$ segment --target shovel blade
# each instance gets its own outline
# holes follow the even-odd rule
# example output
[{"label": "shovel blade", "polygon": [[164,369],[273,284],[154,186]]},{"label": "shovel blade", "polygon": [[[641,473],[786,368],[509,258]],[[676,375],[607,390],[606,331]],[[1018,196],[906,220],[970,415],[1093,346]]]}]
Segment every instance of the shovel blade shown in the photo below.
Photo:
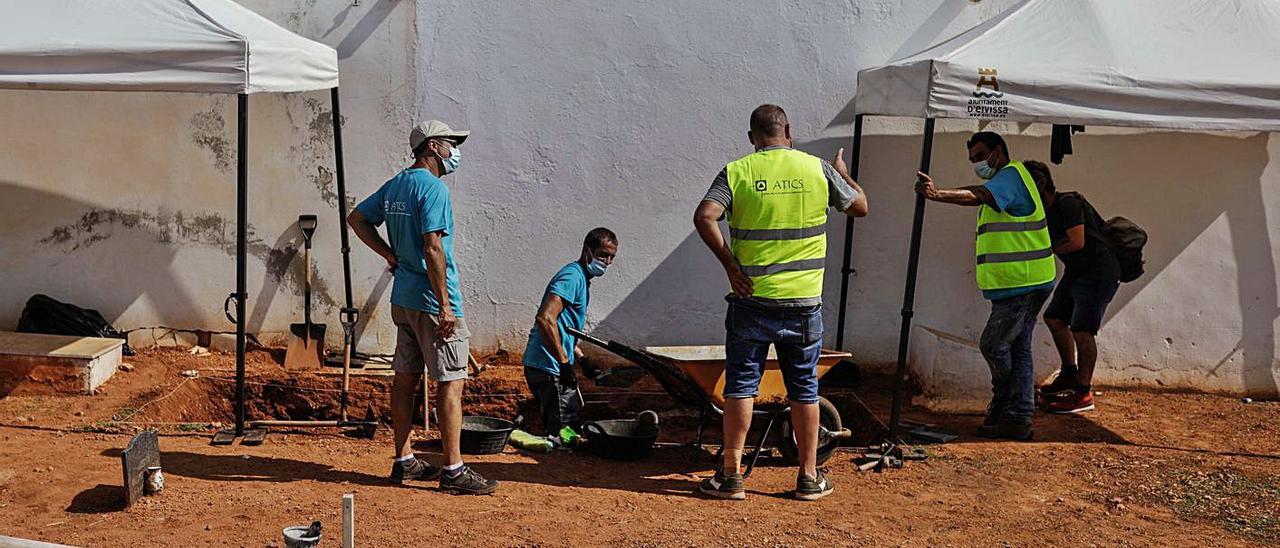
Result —
[{"label": "shovel blade", "polygon": [[311,324],[309,331],[306,324],[291,324],[290,329],[292,336],[285,356],[285,368],[291,370],[318,369],[322,366],[324,358],[324,345],[326,329],[325,324]]}]

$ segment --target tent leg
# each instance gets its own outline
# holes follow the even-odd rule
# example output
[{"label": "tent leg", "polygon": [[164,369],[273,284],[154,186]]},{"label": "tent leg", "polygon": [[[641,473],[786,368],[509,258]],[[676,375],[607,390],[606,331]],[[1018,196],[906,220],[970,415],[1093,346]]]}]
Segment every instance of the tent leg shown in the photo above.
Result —
[{"label": "tent leg", "polygon": [[[912,325],[913,308],[926,199],[917,193],[915,205],[909,255],[906,283],[901,314],[901,325],[896,368],[893,386],[889,441],[894,442],[898,441],[903,397],[903,386],[905,382],[910,332]],[[930,118],[925,120],[925,125],[919,170],[927,173],[930,167],[930,162],[935,120]]]},{"label": "tent leg", "polygon": [[[849,283],[849,278],[852,272],[851,263],[851,255],[854,227],[854,218],[846,215],[844,239],[843,259],[841,273],[842,280],[840,293],[836,340],[836,348],[840,350],[846,350],[844,343],[847,308],[847,299]],[[863,115],[859,114],[855,116],[854,131],[849,169],[850,176],[856,180],[858,176],[861,143],[862,135]]]},{"label": "tent leg", "polygon": [[340,214],[340,239],[344,282],[345,300],[345,308],[352,308],[352,286],[350,268],[349,251],[350,253],[348,226],[346,220],[348,213],[345,188],[345,176],[341,122],[339,88],[331,88],[331,101],[333,121],[333,133],[335,153],[337,190],[338,198],[338,210]]},{"label": "tent leg", "polygon": [[241,437],[244,433],[246,414],[245,377],[245,339],[246,261],[248,170],[248,94],[238,94],[237,110],[237,231],[236,264],[236,399],[235,412],[236,416],[235,435]]}]

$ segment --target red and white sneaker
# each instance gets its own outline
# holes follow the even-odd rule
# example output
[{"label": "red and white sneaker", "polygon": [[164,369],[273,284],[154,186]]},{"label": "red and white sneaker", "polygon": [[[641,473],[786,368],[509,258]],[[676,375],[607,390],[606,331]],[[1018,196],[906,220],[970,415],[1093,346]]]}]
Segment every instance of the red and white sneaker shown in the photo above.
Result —
[{"label": "red and white sneaker", "polygon": [[1091,391],[1081,394],[1077,393],[1065,394],[1049,400],[1047,407],[1049,412],[1057,414],[1072,414],[1095,410],[1094,397]]}]

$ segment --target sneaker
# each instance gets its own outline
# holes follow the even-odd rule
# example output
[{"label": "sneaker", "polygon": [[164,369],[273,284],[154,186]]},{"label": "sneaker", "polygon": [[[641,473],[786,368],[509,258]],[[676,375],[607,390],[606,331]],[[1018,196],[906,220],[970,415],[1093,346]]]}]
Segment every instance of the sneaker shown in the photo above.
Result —
[{"label": "sneaker", "polygon": [[1016,423],[1005,420],[1001,420],[997,424],[991,425],[985,424],[978,429],[977,434],[980,437],[990,439],[1008,439],[1018,441],[1027,441],[1033,438],[1034,433],[1030,423]]},{"label": "sneaker", "polygon": [[744,500],[746,497],[742,474],[732,474],[727,476],[723,475],[722,471],[717,471],[713,477],[703,480],[698,489],[699,493],[715,498],[733,500]]},{"label": "sneaker", "polygon": [[1049,384],[1037,387],[1037,391],[1038,395],[1042,395],[1047,398],[1074,389],[1076,379],[1072,376],[1063,375],[1061,369],[1054,381]]},{"label": "sneaker", "polygon": [[441,475],[441,468],[432,465],[424,461],[415,458],[409,461],[407,465],[400,461],[393,463],[390,479],[393,483],[402,484],[406,481],[428,481],[438,479]]},{"label": "sneaker", "polygon": [[826,476],[823,470],[819,469],[815,477],[809,477],[802,474],[797,479],[797,483],[794,495],[795,499],[810,501],[817,500],[832,493],[834,489],[834,485]]},{"label": "sneaker", "polygon": [[446,474],[440,475],[440,489],[445,492],[457,495],[486,495],[495,492],[500,482],[494,480],[487,480],[469,467],[464,467],[460,473],[452,477]]},{"label": "sneaker", "polygon": [[1070,394],[1059,397],[1049,402],[1048,407],[1049,412],[1057,414],[1072,414],[1084,412],[1095,409],[1094,398],[1092,392],[1077,393],[1073,392]]}]

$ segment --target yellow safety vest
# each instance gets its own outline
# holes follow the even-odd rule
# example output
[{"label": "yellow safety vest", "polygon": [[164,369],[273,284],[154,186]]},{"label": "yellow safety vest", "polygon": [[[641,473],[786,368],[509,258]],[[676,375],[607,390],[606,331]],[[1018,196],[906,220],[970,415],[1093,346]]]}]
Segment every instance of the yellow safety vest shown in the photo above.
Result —
[{"label": "yellow safety vest", "polygon": [[753,282],[753,296],[777,300],[821,297],[826,254],[826,225],[829,188],[820,158],[792,149],[781,148],[757,152],[728,164],[726,170],[732,197],[732,208],[728,217],[732,253]]},{"label": "yellow safety vest", "polygon": [[1056,274],[1051,242],[1047,227],[1045,212],[1038,190],[1031,176],[1021,162],[1012,162],[1002,169],[1015,169],[1033,200],[1036,209],[1029,215],[1020,217],[997,211],[986,205],[980,205],[976,231],[977,281],[980,288],[985,291],[1017,288],[1041,285],[1054,281]]}]

